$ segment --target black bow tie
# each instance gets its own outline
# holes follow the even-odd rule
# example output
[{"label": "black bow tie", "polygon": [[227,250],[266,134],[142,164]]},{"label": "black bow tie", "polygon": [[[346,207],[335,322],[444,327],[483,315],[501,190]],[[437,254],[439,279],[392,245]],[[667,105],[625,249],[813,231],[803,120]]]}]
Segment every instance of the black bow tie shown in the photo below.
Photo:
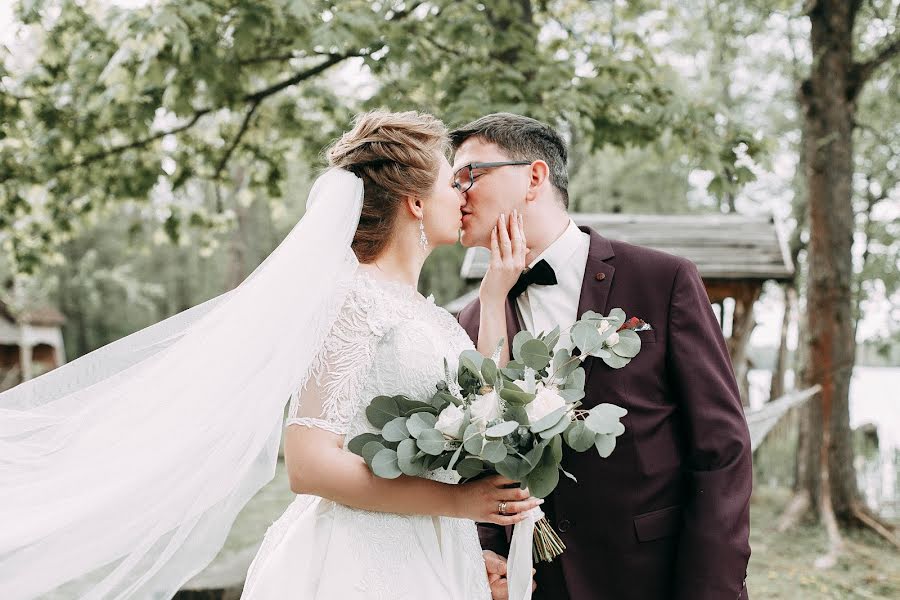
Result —
[{"label": "black bow tie", "polygon": [[530,284],[547,285],[554,285],[558,284],[555,272],[546,260],[541,259],[531,269],[523,273],[508,293],[509,298],[516,298],[524,292]]}]

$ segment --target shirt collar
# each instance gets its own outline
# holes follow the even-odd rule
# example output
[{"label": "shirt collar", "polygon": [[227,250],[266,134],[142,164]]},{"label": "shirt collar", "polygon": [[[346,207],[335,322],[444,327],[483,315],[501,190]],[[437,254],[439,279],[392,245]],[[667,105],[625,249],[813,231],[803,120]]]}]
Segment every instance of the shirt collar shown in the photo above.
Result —
[{"label": "shirt collar", "polygon": [[578,250],[580,238],[583,234],[571,218],[567,227],[557,239],[537,257],[530,263],[529,268],[533,267],[536,263],[543,259],[557,272],[564,268],[570,263],[570,259],[574,253]]}]

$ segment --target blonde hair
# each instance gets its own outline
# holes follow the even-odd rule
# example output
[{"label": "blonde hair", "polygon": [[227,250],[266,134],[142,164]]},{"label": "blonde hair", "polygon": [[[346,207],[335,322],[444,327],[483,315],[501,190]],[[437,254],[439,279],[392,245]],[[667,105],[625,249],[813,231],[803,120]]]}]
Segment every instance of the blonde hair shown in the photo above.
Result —
[{"label": "blonde hair", "polygon": [[406,197],[420,197],[434,186],[439,170],[438,155],[446,153],[449,146],[447,130],[443,123],[431,115],[412,111],[395,113],[383,111],[373,111],[356,116],[352,130],[345,133],[327,152],[330,166],[347,169],[363,179],[364,187],[364,198],[359,224],[351,246],[361,262],[371,262],[384,250],[395,225],[400,206]]}]

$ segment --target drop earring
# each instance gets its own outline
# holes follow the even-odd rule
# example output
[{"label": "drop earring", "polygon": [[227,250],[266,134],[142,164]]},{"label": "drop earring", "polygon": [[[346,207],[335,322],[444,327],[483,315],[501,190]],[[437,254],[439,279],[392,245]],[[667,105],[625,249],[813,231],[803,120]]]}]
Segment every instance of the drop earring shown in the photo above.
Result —
[{"label": "drop earring", "polygon": [[424,223],[424,219],[421,217],[419,226],[420,232],[420,243],[423,250],[427,250],[428,244],[428,240],[425,232]]}]

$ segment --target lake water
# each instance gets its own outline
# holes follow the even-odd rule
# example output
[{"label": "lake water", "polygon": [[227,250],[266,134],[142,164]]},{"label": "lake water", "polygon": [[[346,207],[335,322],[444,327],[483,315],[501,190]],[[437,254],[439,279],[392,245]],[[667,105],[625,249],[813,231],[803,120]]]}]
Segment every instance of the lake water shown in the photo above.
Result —
[{"label": "lake water", "polygon": [[[868,458],[858,457],[855,464],[859,480],[860,488],[868,503],[889,518],[900,518],[900,457],[900,384],[900,367],[872,367],[856,366],[853,372],[850,391],[850,421],[853,428],[868,424],[874,425],[877,430],[880,450],[876,456]],[[769,370],[756,369],[749,372],[751,407],[756,408],[762,405],[768,398],[771,374]],[[793,373],[789,372],[787,376],[788,387],[792,384]]]}]

